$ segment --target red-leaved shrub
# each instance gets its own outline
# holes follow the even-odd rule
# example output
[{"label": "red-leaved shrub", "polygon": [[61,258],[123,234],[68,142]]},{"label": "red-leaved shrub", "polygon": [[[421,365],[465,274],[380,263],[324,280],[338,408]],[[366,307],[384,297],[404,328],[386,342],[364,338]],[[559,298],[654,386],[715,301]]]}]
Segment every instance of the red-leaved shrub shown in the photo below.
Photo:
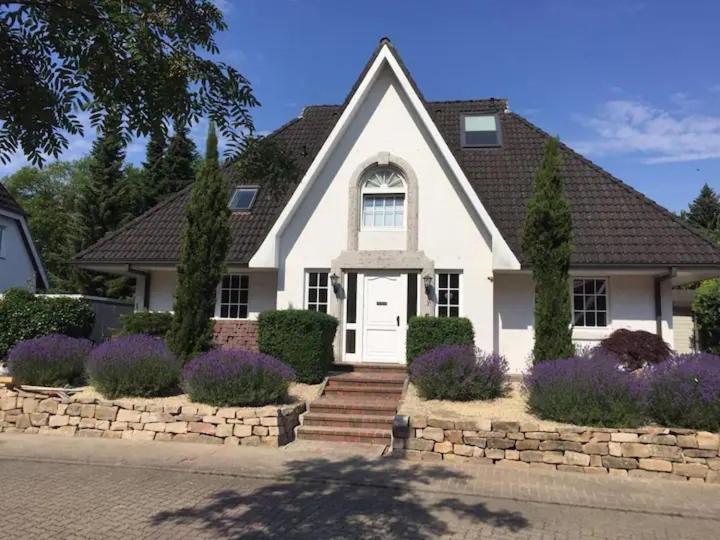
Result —
[{"label": "red-leaved shrub", "polygon": [[615,356],[626,369],[633,371],[650,364],[656,364],[664,361],[669,358],[671,351],[670,347],[657,335],[646,331],[638,330],[619,329],[600,342],[600,347],[607,352]]}]

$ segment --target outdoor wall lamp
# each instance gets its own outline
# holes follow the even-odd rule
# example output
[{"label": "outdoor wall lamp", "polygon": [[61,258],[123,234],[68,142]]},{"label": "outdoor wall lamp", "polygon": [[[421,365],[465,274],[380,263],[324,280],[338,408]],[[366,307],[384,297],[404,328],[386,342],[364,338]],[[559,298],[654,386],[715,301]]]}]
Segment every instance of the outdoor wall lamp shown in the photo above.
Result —
[{"label": "outdoor wall lamp", "polygon": [[424,286],[426,295],[430,296],[432,291],[433,285],[433,276],[429,275],[430,274],[425,274],[422,279],[423,279]]},{"label": "outdoor wall lamp", "polygon": [[338,294],[340,287],[340,279],[338,275],[334,273],[333,273],[329,276],[333,291],[336,295]]}]

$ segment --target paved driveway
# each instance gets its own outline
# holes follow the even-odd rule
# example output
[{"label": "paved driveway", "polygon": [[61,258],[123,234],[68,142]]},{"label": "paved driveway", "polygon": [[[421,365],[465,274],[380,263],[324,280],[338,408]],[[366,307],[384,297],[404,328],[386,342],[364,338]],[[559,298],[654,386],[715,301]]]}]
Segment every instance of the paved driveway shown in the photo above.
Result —
[{"label": "paved driveway", "polygon": [[3,496],[0,505],[0,537],[7,538],[398,538],[522,538],[533,539],[612,538],[720,538],[720,488],[658,481],[650,482],[509,470],[496,467],[451,468],[420,465],[373,457],[303,448],[286,451],[216,447],[175,443],[131,443],[127,441],[91,441],[50,437],[0,435],[0,475]]}]

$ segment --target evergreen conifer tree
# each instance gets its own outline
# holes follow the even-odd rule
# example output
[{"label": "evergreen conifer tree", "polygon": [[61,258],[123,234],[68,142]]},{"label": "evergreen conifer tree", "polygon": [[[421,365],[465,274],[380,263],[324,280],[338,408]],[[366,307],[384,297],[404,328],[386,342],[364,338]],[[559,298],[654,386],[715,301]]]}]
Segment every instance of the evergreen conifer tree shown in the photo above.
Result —
[{"label": "evergreen conifer tree", "polygon": [[159,189],[164,184],[165,164],[165,152],[167,144],[166,135],[159,126],[151,132],[146,148],[146,159],[143,165],[144,176],[143,180],[145,200],[143,202],[143,211],[153,206],[157,202]]},{"label": "evergreen conifer tree", "polygon": [[575,352],[572,340],[569,276],[570,257],[572,250],[572,223],[570,207],[564,189],[560,169],[559,141],[555,137],[547,142],[542,163],[535,177],[533,194],[528,205],[522,240],[523,250],[531,265],[535,287],[534,330],[535,336],[533,359],[534,363],[571,356]]},{"label": "evergreen conifer tree", "polygon": [[198,159],[197,151],[194,143],[189,137],[189,132],[186,121],[179,119],[174,122],[174,133],[170,140],[164,160],[164,169],[161,180],[158,184],[158,190],[156,196],[156,201],[170,194],[175,193],[190,184],[195,180],[194,162]]},{"label": "evergreen conifer tree", "polygon": [[185,361],[210,348],[213,330],[211,318],[215,309],[216,288],[222,276],[230,239],[229,226],[228,191],[226,182],[220,171],[218,159],[217,140],[214,125],[211,125],[208,134],[206,157],[203,167],[194,184],[186,213],[187,217],[183,235],[174,310],[175,315],[168,338],[169,346]]},{"label": "evergreen conifer tree", "polygon": [[[121,131],[121,116],[110,110],[104,119],[102,132],[93,144],[88,165],[89,173],[87,180],[80,184],[76,203],[75,224],[77,228],[74,242],[78,250],[84,249],[98,241],[107,233],[119,227],[127,215],[127,188],[123,168],[125,153],[125,143]],[[77,269],[73,278],[74,285],[81,293],[102,296],[108,294],[115,296],[123,296],[130,292],[125,278],[119,279]]]},{"label": "evergreen conifer tree", "polygon": [[712,236],[716,238],[720,235],[720,197],[708,184],[704,184],[698,196],[690,203],[688,211],[683,213],[683,216],[689,223],[706,231]]}]

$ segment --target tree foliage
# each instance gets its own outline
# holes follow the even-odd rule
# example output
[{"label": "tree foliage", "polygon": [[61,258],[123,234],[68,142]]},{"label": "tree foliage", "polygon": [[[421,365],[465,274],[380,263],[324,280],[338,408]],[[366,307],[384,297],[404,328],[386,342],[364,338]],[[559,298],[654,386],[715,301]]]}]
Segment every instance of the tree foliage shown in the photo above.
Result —
[{"label": "tree foliage", "polygon": [[178,284],[175,296],[174,317],[168,338],[169,346],[185,361],[210,348],[213,328],[211,318],[214,314],[216,288],[221,279],[230,239],[229,226],[229,211],[227,203],[228,190],[226,181],[220,172],[218,160],[217,139],[212,123],[208,135],[206,157],[202,170],[194,184],[186,213],[187,218],[183,233],[180,261],[178,268]]},{"label": "tree foliage", "polygon": [[284,193],[289,185],[294,185],[292,181],[297,174],[298,170],[292,155],[273,138],[256,137],[247,139],[245,150],[237,157],[234,163],[235,169],[240,172],[244,182],[248,184],[254,184],[266,187],[273,196],[278,197]]},{"label": "tree foliage", "polygon": [[153,206],[158,200],[158,193],[164,180],[165,168],[165,153],[167,145],[167,139],[165,134],[160,127],[156,127],[151,133],[146,148],[146,158],[143,164],[144,180],[144,188],[145,198],[142,205],[142,211],[146,210]]},{"label": "tree foliage", "polygon": [[698,343],[700,350],[720,355],[720,279],[703,281],[698,288],[695,299],[693,303],[693,309],[697,327]]},{"label": "tree foliage", "polygon": [[164,167],[161,173],[155,194],[155,201],[159,200],[168,195],[177,192],[193,182],[196,176],[194,166],[198,158],[197,150],[193,141],[190,139],[187,124],[181,120],[176,120],[174,124],[174,132],[167,149],[164,160]]},{"label": "tree foliage", "polygon": [[227,28],[222,13],[211,0],[26,0],[0,3],[0,162],[6,162],[19,149],[35,164],[41,164],[47,155],[57,157],[69,144],[66,134],[83,134],[83,125],[78,115],[81,110],[87,111],[94,127],[101,127],[106,111],[116,110],[123,119],[121,127],[124,136],[135,134],[147,135],[167,118],[187,118],[192,123],[207,115],[227,140],[230,152],[240,151],[246,133],[254,131],[249,109],[258,104],[246,79],[232,67],[210,58],[219,52],[214,36]]},{"label": "tree foliage", "polygon": [[687,211],[682,213],[682,217],[690,224],[705,231],[710,236],[720,242],[720,197],[708,184],[704,184],[698,196],[691,202]]},{"label": "tree foliage", "polygon": [[571,357],[574,353],[572,338],[569,281],[569,270],[572,247],[572,222],[570,206],[565,194],[561,173],[561,157],[559,153],[559,141],[554,138],[547,142],[542,163],[535,177],[534,192],[528,204],[522,239],[523,250],[532,268],[535,290],[534,326],[535,338],[532,360],[536,363],[553,359]]}]

